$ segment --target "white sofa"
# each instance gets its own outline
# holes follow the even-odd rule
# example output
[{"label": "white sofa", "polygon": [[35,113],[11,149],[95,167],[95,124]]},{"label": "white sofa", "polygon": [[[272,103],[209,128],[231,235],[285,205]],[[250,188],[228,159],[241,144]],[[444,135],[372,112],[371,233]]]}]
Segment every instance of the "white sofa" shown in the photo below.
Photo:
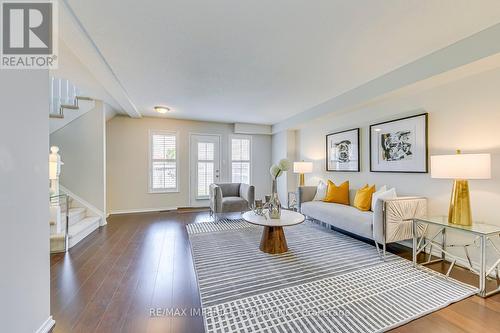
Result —
[{"label": "white sofa", "polygon": [[[367,239],[374,240],[379,251],[378,243],[382,245],[384,255],[386,243],[396,242],[412,238],[412,220],[417,217],[424,217],[427,213],[427,199],[420,197],[400,197],[392,199],[380,199],[379,203],[375,205],[375,211],[361,211],[356,208],[351,206],[320,201],[312,201],[316,193],[317,187],[313,186],[305,186],[297,188],[297,203],[299,211],[307,217],[323,222],[334,227],[362,237]],[[350,203],[354,202],[354,197],[357,190],[350,190]]]}]

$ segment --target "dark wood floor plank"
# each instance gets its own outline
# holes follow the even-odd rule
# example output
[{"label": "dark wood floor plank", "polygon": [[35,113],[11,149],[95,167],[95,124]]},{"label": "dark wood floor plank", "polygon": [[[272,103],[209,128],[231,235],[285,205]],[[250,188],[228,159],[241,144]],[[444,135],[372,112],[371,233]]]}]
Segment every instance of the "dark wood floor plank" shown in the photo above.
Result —
[{"label": "dark wood floor plank", "polygon": [[[78,322],[78,319],[85,309],[102,283],[104,283],[106,277],[113,266],[118,259],[119,255],[130,239],[134,232],[134,228],[127,228],[120,239],[113,244],[109,244],[106,248],[108,250],[104,256],[96,256],[95,266],[84,264],[87,266],[84,271],[80,271],[82,278],[76,283],[77,287],[72,290],[65,290],[59,293],[58,301],[55,305],[52,311],[61,313],[64,321],[58,325],[62,332],[70,332],[73,325]],[[99,320],[101,313],[96,313],[96,320]]]},{"label": "dark wood floor plank", "polygon": [[[125,319],[122,325],[121,331],[126,332],[142,332],[146,331],[148,322],[150,310],[152,307],[152,300],[164,242],[166,237],[166,226],[153,219],[153,223],[149,226],[145,240],[145,246],[143,251],[143,255],[139,269],[139,278],[136,286],[132,290],[134,301],[127,310]],[[167,316],[165,319],[169,319]]]},{"label": "dark wood floor plank", "polygon": [[114,295],[116,290],[128,269],[137,251],[138,243],[133,242],[139,235],[136,229],[135,233],[130,239],[124,251],[120,254],[118,259],[109,272],[100,286],[96,291],[94,295],[80,316],[78,320],[72,328],[72,332],[90,332],[95,331],[100,321],[95,314],[103,314],[106,310]]},{"label": "dark wood floor plank", "polygon": [[137,285],[140,273],[141,257],[142,254],[140,250],[142,247],[145,233],[142,229],[142,238],[141,243],[136,245],[139,250],[134,255],[131,263],[124,277],[120,282],[111,300],[103,314],[100,321],[97,326],[96,331],[99,332],[119,332],[125,320],[127,312],[134,300],[132,291]]},{"label": "dark wood floor plank", "polygon": [[[126,230],[117,226],[108,227],[106,226],[95,231],[84,240],[93,239],[95,242],[87,242],[88,246],[83,248],[81,242],[71,249],[70,249],[68,254],[70,255],[72,266],[82,269],[87,261],[96,258],[97,253],[105,251],[102,247],[106,247],[111,243],[122,233]],[[61,278],[61,270],[66,269],[66,265],[58,265],[52,268],[51,273],[51,282]],[[55,283],[56,287],[60,285],[59,283]],[[65,271],[64,274],[68,274]]]},{"label": "dark wood floor plank", "polygon": [[[175,224],[167,224],[166,233],[164,240],[158,267],[150,308],[153,309],[163,310],[173,308],[174,303],[172,298],[173,290],[174,263],[175,249],[175,245],[177,241],[177,235],[175,231]],[[146,332],[170,332],[171,328],[171,317],[164,317],[161,313],[158,317],[151,316],[148,320]]]},{"label": "dark wood floor plank", "polygon": [[81,256],[73,261],[71,252],[67,254],[67,259],[62,264],[62,270],[59,271],[57,281],[52,281],[52,287],[51,294],[53,298],[61,300],[55,304],[59,304],[64,306],[65,302],[69,302],[80,288],[75,288],[75,283],[81,288],[88,279],[109,255],[110,250],[119,239],[115,235],[122,237],[125,235],[128,229],[123,228],[121,232],[110,236],[109,241],[103,245],[96,246],[85,260],[78,260]]},{"label": "dark wood floor plank", "polygon": [[[85,255],[86,251],[90,251],[95,250],[94,244],[98,244],[100,242],[105,242],[113,231],[119,230],[118,226],[113,225],[105,228],[96,230],[92,233],[91,237],[87,237],[68,251],[73,253],[73,260],[75,260],[79,257]],[[64,258],[64,254],[56,254],[58,255],[52,256],[51,260],[55,261],[60,260]],[[51,271],[54,273],[58,271]]]},{"label": "dark wood floor plank", "polygon": [[[56,254],[51,257],[51,299],[52,313],[56,321],[55,333],[80,332],[107,332],[200,333],[204,332],[202,316],[191,315],[191,309],[200,309],[199,293],[185,224],[210,220],[208,213],[195,211],[178,213],[170,212],[122,215],[108,217],[108,225],[99,229],[65,254]],[[397,328],[390,332],[482,332],[500,332],[500,294],[484,299],[474,296]],[[478,279],[464,269],[455,269],[451,277],[470,283]],[[391,246],[390,251],[408,259],[412,254],[407,248],[400,246]],[[430,268],[443,272],[447,270],[449,264],[435,264]],[[172,315],[169,311],[184,310],[188,312],[187,316]],[[157,316],[151,316],[151,309],[155,309]],[[495,282],[490,281],[489,286],[494,288]]]}]

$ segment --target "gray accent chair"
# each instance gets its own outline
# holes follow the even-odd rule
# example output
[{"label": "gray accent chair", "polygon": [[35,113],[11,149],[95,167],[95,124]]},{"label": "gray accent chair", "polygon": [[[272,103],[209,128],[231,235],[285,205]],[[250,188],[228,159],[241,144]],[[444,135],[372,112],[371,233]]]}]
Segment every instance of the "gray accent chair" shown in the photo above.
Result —
[{"label": "gray accent chair", "polygon": [[250,210],[254,203],[255,199],[255,186],[242,183],[217,183],[210,185],[209,189],[210,209],[210,213],[214,215],[216,222],[220,216],[225,213],[238,212],[244,212]]}]

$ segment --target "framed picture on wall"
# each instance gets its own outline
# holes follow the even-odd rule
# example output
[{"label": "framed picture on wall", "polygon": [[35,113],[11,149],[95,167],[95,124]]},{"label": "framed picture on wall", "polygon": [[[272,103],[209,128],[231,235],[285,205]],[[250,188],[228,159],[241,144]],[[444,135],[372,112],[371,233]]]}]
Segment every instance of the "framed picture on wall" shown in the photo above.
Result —
[{"label": "framed picture on wall", "polygon": [[428,173],[428,113],[417,115],[390,121],[372,125],[370,127],[370,172],[376,172],[424,173]]},{"label": "framed picture on wall", "polygon": [[329,134],[326,137],[326,171],[360,172],[359,141],[359,136],[360,130],[358,128]]}]

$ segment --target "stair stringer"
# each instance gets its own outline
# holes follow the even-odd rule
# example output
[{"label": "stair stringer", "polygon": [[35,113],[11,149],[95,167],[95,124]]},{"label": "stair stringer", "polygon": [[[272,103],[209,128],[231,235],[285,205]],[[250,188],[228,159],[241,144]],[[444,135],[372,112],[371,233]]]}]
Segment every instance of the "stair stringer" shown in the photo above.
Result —
[{"label": "stair stringer", "polygon": [[65,126],[71,122],[82,116],[96,107],[96,100],[90,99],[80,99],[78,103],[78,107],[74,109],[69,109],[65,112],[63,117],[55,117],[51,116],[49,120],[49,130],[50,134]]}]

